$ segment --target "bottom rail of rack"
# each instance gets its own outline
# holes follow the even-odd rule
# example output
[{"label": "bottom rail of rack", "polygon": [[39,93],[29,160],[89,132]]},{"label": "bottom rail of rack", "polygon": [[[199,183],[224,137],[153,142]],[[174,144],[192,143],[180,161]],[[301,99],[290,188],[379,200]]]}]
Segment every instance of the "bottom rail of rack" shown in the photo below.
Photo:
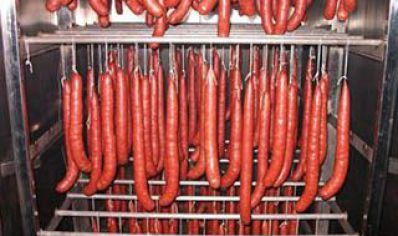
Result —
[{"label": "bottom rail of rack", "polygon": [[[64,232],[58,231],[39,231],[37,234],[40,236],[94,236],[92,235],[99,236],[131,236],[131,234],[125,233],[96,233],[82,232],[62,231]],[[359,236],[359,234],[331,234],[327,236]],[[295,235],[298,236],[315,236],[315,234],[304,234],[306,235],[300,234]],[[167,234],[163,234],[161,235],[166,235],[167,236]]]},{"label": "bottom rail of rack", "polygon": [[[240,214],[206,214],[188,213],[190,214],[182,213],[158,213],[146,212],[142,213],[124,212],[90,211],[59,210],[55,210],[55,215],[61,216],[78,217],[99,217],[103,218],[107,217],[116,218],[127,218],[150,219],[170,219],[193,220],[197,219],[200,220],[240,220]],[[347,213],[312,213],[310,214],[253,214],[252,217],[253,220],[341,220],[339,219],[347,220]]]}]

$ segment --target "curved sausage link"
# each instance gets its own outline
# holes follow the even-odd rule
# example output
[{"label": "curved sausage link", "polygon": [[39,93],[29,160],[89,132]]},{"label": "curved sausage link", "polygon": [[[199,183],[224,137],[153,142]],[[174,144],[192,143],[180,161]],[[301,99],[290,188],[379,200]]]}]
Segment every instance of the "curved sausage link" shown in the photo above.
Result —
[{"label": "curved sausage link", "polygon": [[109,14],[109,10],[107,6],[107,5],[102,3],[101,0],[88,0],[88,2],[92,9],[100,16],[107,16]]},{"label": "curved sausage link", "polygon": [[325,185],[320,189],[319,194],[323,199],[327,200],[334,196],[341,188],[343,185],[347,175],[349,166],[349,152],[350,144],[349,146],[350,130],[350,93],[348,85],[346,81],[343,81],[340,96],[338,112],[337,130],[336,141],[336,147],[335,160],[332,175]]},{"label": "curved sausage link", "polygon": [[177,89],[175,84],[176,80],[173,73],[170,73],[168,81],[167,104],[166,132],[166,153],[165,166],[166,186],[165,190],[159,200],[159,204],[162,206],[167,206],[171,204],[177,196],[179,188],[179,164],[178,141],[178,100]]},{"label": "curved sausage link", "polygon": [[[210,11],[212,11],[218,2],[218,0],[203,0],[198,3],[197,4],[197,11],[202,15],[206,15],[210,13]],[[194,6],[196,3],[195,2],[194,0]]]},{"label": "curved sausage link", "polygon": [[286,31],[289,18],[290,0],[281,0],[279,1],[278,10],[279,10],[277,19],[274,32],[276,34],[284,34]]},{"label": "curved sausage link", "polygon": [[217,123],[218,133],[217,137],[218,147],[218,154],[219,158],[223,158],[225,155],[225,122],[226,100],[226,88],[227,84],[226,77],[226,71],[224,65],[223,65],[221,69],[221,74],[218,83],[218,109],[217,107],[218,113]]},{"label": "curved sausage link", "polygon": [[327,154],[328,133],[327,129],[328,103],[328,99],[329,81],[329,77],[327,73],[324,73],[320,81],[320,86],[322,94],[322,109],[321,114],[322,112],[321,121],[320,144],[320,155],[319,162],[321,167],[324,162],[326,158]]},{"label": "curved sausage link", "polygon": [[177,8],[169,15],[168,19],[170,24],[172,25],[176,25],[182,22],[182,21],[186,16],[187,15],[192,3],[192,0],[181,0],[181,1]]},{"label": "curved sausage link", "polygon": [[242,144],[241,153],[241,174],[240,181],[241,179],[240,194],[240,210],[241,222],[245,225],[250,224],[251,220],[251,208],[250,204],[251,200],[251,187],[252,179],[253,157],[253,140],[254,118],[254,99],[253,80],[250,78],[247,82],[245,91],[245,95],[243,115],[243,123],[241,140]]},{"label": "curved sausage link", "polygon": [[314,199],[316,195],[318,190],[319,172],[320,168],[319,161],[319,137],[320,133],[321,117],[322,95],[319,83],[315,89],[313,103],[312,101],[311,116],[311,120],[309,129],[308,144],[306,163],[305,187],[301,196],[296,205],[297,212],[303,212],[310,206]]},{"label": "curved sausage link", "polygon": [[293,31],[299,26],[301,22],[304,18],[306,14],[307,4],[306,0],[298,0],[296,1],[295,10],[293,14],[290,18],[287,24],[287,30],[289,31]]},{"label": "curved sausage link", "polygon": [[323,14],[325,19],[327,20],[331,20],[335,17],[336,13],[336,11],[338,0],[327,0],[326,3],[324,10],[324,14]]},{"label": "curved sausage link", "polygon": [[71,189],[79,176],[80,171],[74,161],[72,155],[70,148],[69,132],[70,128],[70,118],[71,94],[70,81],[64,80],[62,86],[62,98],[63,120],[64,138],[64,142],[66,153],[67,165],[67,169],[64,178],[57,184],[56,191],[60,193],[63,193]]},{"label": "curved sausage link", "polygon": [[125,0],[126,4],[131,11],[136,15],[141,15],[144,11],[145,9],[138,0]]},{"label": "curved sausage link", "polygon": [[189,127],[188,126],[188,105],[187,92],[186,94],[187,88],[186,83],[185,72],[182,72],[182,74],[179,78],[178,90],[179,104],[179,134],[180,138],[179,143],[181,147],[182,151],[180,159],[187,160],[188,158],[189,141],[188,132]]},{"label": "curved sausage link", "polygon": [[127,164],[128,160],[128,110],[128,82],[127,78],[124,73],[123,69],[119,68],[117,71],[116,85],[115,92],[115,118],[116,138],[117,156],[118,164],[121,165]]},{"label": "curved sausage link", "polygon": [[158,123],[159,119],[158,115],[159,111],[158,100],[158,84],[157,79],[158,81],[157,75],[155,75],[153,71],[152,71],[149,77],[150,81],[149,80],[150,85],[151,101],[151,141],[152,155],[152,159],[154,164],[154,168],[158,168],[157,167],[159,160],[159,127]]},{"label": "curved sausage link", "polygon": [[189,130],[188,128],[189,136],[189,144],[193,146],[193,141],[195,134],[197,130],[197,107],[195,91],[196,82],[195,79],[196,79],[195,72],[195,63],[194,52],[192,48],[189,50],[188,57],[188,103],[189,103],[188,107],[189,111],[188,113],[189,119],[188,124],[189,122]]},{"label": "curved sausage link", "polygon": [[165,10],[164,6],[161,5],[158,0],[142,0],[142,2],[145,8],[149,13],[155,17],[160,18],[164,15],[165,15]]},{"label": "curved sausage link", "polygon": [[142,140],[144,134],[143,121],[143,110],[141,97],[140,78],[137,67],[134,72],[132,98],[132,103],[133,125],[134,123],[133,132],[133,148],[134,160],[133,167],[134,173],[134,178],[136,182],[134,185],[138,200],[146,210],[150,211],[154,209],[155,205],[149,194],[146,174],[145,161],[145,155],[144,146]]},{"label": "curved sausage link", "polygon": [[265,32],[270,35],[273,34],[274,34],[274,26],[272,20],[272,0],[263,0],[260,5],[261,6],[259,14],[262,22],[262,26]]},{"label": "curved sausage link", "polygon": [[159,141],[159,158],[157,166],[157,172],[159,173],[163,170],[164,166],[165,148],[166,144],[165,143],[165,113],[164,108],[165,110],[164,103],[164,78],[163,69],[162,65],[159,65],[159,69],[157,74],[158,84],[158,107],[159,107],[158,111]]}]

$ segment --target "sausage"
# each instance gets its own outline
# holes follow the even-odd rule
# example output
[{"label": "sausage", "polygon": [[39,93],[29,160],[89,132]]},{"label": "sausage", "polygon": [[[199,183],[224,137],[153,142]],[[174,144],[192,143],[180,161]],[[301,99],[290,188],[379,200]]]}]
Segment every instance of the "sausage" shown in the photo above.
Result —
[{"label": "sausage", "polygon": [[181,0],[180,3],[176,9],[169,15],[168,20],[171,25],[176,25],[182,22],[182,21],[187,15],[189,10],[192,3],[192,0]]},{"label": "sausage", "polygon": [[[208,220],[207,223],[206,229],[206,233],[212,235],[218,235],[220,226],[220,222],[217,220]],[[211,214],[217,214],[219,213],[218,208],[217,210],[219,204],[216,203],[218,202],[213,201],[208,203],[209,207],[208,213]],[[214,188],[209,188],[209,195],[212,196],[217,196],[219,195],[217,191],[218,190],[212,189]]]},{"label": "sausage", "polygon": [[97,183],[97,190],[103,190],[107,188],[113,180],[116,174],[117,159],[116,142],[115,138],[114,119],[114,92],[112,79],[109,73],[105,73],[100,77],[101,83],[101,115],[102,137],[103,153],[104,157],[103,164],[103,169],[102,174]]},{"label": "sausage", "polygon": [[337,11],[337,17],[339,21],[343,21],[347,20],[349,16],[349,13],[346,8],[345,10],[345,4],[344,6],[343,0],[341,0]]},{"label": "sausage", "polygon": [[152,15],[147,11],[145,15],[145,24],[149,27],[153,27],[155,19],[154,19],[153,15]]},{"label": "sausage", "polygon": [[105,4],[100,0],[88,0],[88,2],[92,9],[100,16],[105,16],[109,15],[109,10],[107,5]]},{"label": "sausage", "polygon": [[[226,223],[226,235],[235,235],[236,233],[236,221],[234,220],[227,220]],[[225,203],[225,210],[227,214],[232,214],[236,213],[236,207],[235,202],[231,201],[229,201]],[[231,197],[234,196],[235,196],[235,188],[236,187],[232,186],[227,190],[227,195]]]},{"label": "sausage", "polygon": [[228,149],[229,165],[226,172],[221,179],[221,186],[225,189],[231,186],[239,176],[241,168],[241,158],[240,160],[241,152],[241,140],[242,124],[242,120],[241,95],[241,90],[239,84],[241,80],[240,74],[239,70],[234,70],[233,78],[231,82],[232,83],[231,102],[231,124],[230,143]]},{"label": "sausage", "polygon": [[272,20],[272,0],[263,0],[260,5],[261,7],[259,12],[262,24],[261,24],[265,32],[270,35],[274,33],[274,26]]},{"label": "sausage", "polygon": [[307,4],[306,0],[297,0],[296,2],[295,9],[293,14],[290,18],[287,24],[287,30],[290,31],[294,31],[300,24],[304,18],[306,14],[306,8],[307,10],[306,2]]},{"label": "sausage", "polygon": [[72,0],[67,6],[70,11],[73,11],[77,9],[78,5],[78,0]]},{"label": "sausage", "polygon": [[264,92],[261,97],[261,103],[259,116],[260,116],[259,124],[260,122],[259,131],[260,129],[259,138],[259,144],[257,156],[258,163],[257,164],[257,180],[255,188],[251,198],[251,207],[253,208],[257,206],[260,202],[264,194],[266,187],[263,180],[267,172],[268,166],[269,139],[270,125],[270,114],[271,110],[270,103],[270,97],[268,92]]},{"label": "sausage", "polygon": [[246,84],[244,105],[243,116],[243,123],[241,140],[242,144],[241,151],[241,174],[240,181],[241,179],[240,194],[240,210],[241,222],[245,225],[250,224],[251,218],[251,209],[250,205],[251,199],[251,186],[252,180],[253,158],[253,143],[254,115],[254,100],[253,81],[250,77]]},{"label": "sausage", "polygon": [[241,221],[240,220],[239,226],[239,230],[238,235],[249,235],[251,234],[250,230],[251,232],[251,228],[250,225],[246,225]]},{"label": "sausage", "polygon": [[127,122],[128,122],[127,127],[127,142],[128,148],[127,146],[128,154],[130,154],[132,153],[132,142],[133,126],[132,117],[131,104],[132,100],[131,95],[131,87],[132,83],[131,79],[132,77],[132,73],[124,73],[125,78],[126,77],[128,89],[127,87],[127,115],[128,113]]},{"label": "sausage", "polygon": [[326,158],[327,153],[328,133],[327,129],[328,103],[328,93],[329,81],[329,77],[327,73],[324,73],[320,81],[320,87],[322,94],[321,122],[320,139],[320,151],[319,162],[321,166],[324,162]]},{"label": "sausage", "polygon": [[[251,227],[252,229],[252,235],[261,235],[261,221],[259,220],[253,220]],[[261,208],[260,205],[258,205],[253,209],[253,213],[256,214],[262,214]]]},{"label": "sausage", "polygon": [[[111,233],[115,233],[118,231],[118,227],[116,218],[110,217],[108,217],[107,220],[107,231]],[[107,199],[105,203],[105,207],[107,211],[112,212],[116,211],[115,210],[115,208],[114,201],[111,199]],[[110,194],[112,193],[112,189],[111,188],[107,191],[109,195]]]},{"label": "sausage", "polygon": [[[177,235],[178,233],[178,220],[176,219],[171,219],[169,223],[169,227],[168,234],[173,235]],[[178,213],[178,205],[175,203],[174,202],[171,206],[171,211],[172,215],[174,212],[174,214]]]},{"label": "sausage", "polygon": [[[270,235],[278,235],[279,233],[279,220],[271,220],[270,223]],[[278,202],[269,202],[268,207],[268,214],[277,214],[278,212]],[[275,189],[270,189],[269,194],[269,196],[279,196],[279,194],[277,190]]]},{"label": "sausage", "polygon": [[123,14],[123,0],[115,0],[115,8],[118,15],[119,13],[119,15]]},{"label": "sausage", "polygon": [[318,83],[315,89],[314,93],[314,97],[311,106],[311,118],[308,136],[308,143],[306,163],[305,188],[296,205],[296,212],[303,212],[310,206],[316,195],[318,190],[319,170],[320,170],[319,159],[319,141],[320,129],[321,117],[322,95],[319,83]]},{"label": "sausage", "polygon": [[142,138],[144,134],[143,125],[143,108],[141,98],[140,78],[139,74],[138,67],[134,71],[133,83],[132,98],[132,111],[134,128],[133,129],[133,153],[134,159],[133,168],[134,172],[133,173],[135,181],[135,185],[134,185],[138,200],[146,210],[150,211],[154,209],[155,205],[149,194],[146,174],[144,145],[142,141]]},{"label": "sausage", "polygon": [[224,64],[221,69],[221,74],[218,81],[218,108],[217,106],[218,114],[217,121],[218,127],[217,125],[218,131],[217,137],[218,149],[218,154],[219,158],[223,158],[225,155],[225,122],[226,100],[226,88],[227,84],[226,77],[226,72]]},{"label": "sausage", "polygon": [[70,81],[64,80],[62,84],[62,100],[63,118],[64,138],[64,142],[66,153],[67,165],[67,169],[64,178],[57,184],[56,189],[57,192],[62,193],[66,192],[72,188],[76,181],[79,176],[79,170],[73,159],[71,151],[69,134],[70,132],[70,114],[71,104],[70,102],[71,98],[71,94]]},{"label": "sausage", "polygon": [[[188,234],[191,235],[195,235],[199,234],[199,224],[198,220],[189,220],[188,223]],[[186,188],[188,197],[189,196],[194,196],[195,194],[195,190],[193,185],[188,185]],[[193,201],[188,201],[188,213],[195,213],[195,205]]]},{"label": "sausage", "polygon": [[115,117],[116,139],[117,161],[119,165],[125,165],[128,161],[128,85],[129,87],[127,78],[124,73],[123,69],[119,68],[117,71],[117,74],[115,90]]},{"label": "sausage", "polygon": [[60,0],[60,2],[62,6],[66,6],[70,4],[73,0]]},{"label": "sausage", "polygon": [[166,147],[165,166],[166,186],[165,190],[159,200],[160,206],[167,206],[171,204],[178,195],[179,185],[179,166],[178,143],[178,100],[177,89],[175,83],[176,78],[174,74],[170,72],[168,80],[167,105],[166,130]]},{"label": "sausage", "polygon": [[150,88],[151,98],[151,114],[150,119],[151,125],[151,140],[152,158],[154,165],[154,167],[156,170],[159,159],[159,127],[158,122],[159,120],[158,115],[159,111],[158,102],[158,90],[157,75],[155,75],[153,71],[151,71],[149,77]]},{"label": "sausage", "polygon": [[275,25],[274,32],[276,34],[284,34],[286,31],[289,18],[290,0],[280,0],[279,3],[278,8],[279,12],[278,10],[277,20]]},{"label": "sausage", "polygon": [[299,181],[302,177],[304,173],[304,168],[307,154],[308,138],[309,129],[311,113],[312,93],[312,74],[313,62],[312,58],[309,58],[307,65],[305,81],[304,83],[303,116],[302,128],[300,140],[301,140],[301,150],[298,164],[295,170],[292,175],[292,181]]},{"label": "sausage", "polygon": [[145,8],[140,3],[138,0],[125,0],[125,2],[128,8],[136,15],[140,15],[144,12]]},{"label": "sausage", "polygon": [[[208,207],[208,203],[204,201],[199,201],[197,205],[197,213],[202,213],[206,212],[206,211]],[[200,190],[200,196],[208,196],[209,192],[208,193],[208,188],[204,186],[201,186],[199,192]]]},{"label": "sausage", "polygon": [[272,12],[275,23],[278,19],[279,15],[279,1],[277,0],[272,0]]},{"label": "sausage", "polygon": [[218,36],[221,37],[229,37],[230,32],[230,28],[231,8],[231,1],[229,0],[221,0],[219,1],[218,12]]},{"label": "sausage", "polygon": [[270,145],[271,150],[272,152],[273,142],[274,120],[275,108],[275,98],[276,78],[278,73],[279,67],[279,50],[280,49],[276,48],[273,55],[273,64],[271,72],[271,74],[269,82],[269,89],[271,101],[271,118]]},{"label": "sausage", "polygon": [[141,85],[142,96],[143,116],[143,120],[144,134],[143,138],[145,150],[145,160],[146,164],[145,164],[148,177],[151,177],[156,175],[156,167],[153,160],[152,151],[152,141],[151,136],[152,138],[151,129],[151,93],[150,88],[149,79],[147,75],[142,76]]},{"label": "sausage", "polygon": [[[143,232],[140,225],[139,224],[136,218],[129,218],[129,233],[132,234],[142,234]],[[132,213],[136,212],[136,207],[134,203],[130,201],[129,204],[129,209]]]},{"label": "sausage", "polygon": [[164,102],[164,80],[163,69],[162,65],[159,65],[159,68],[157,73],[157,77],[158,81],[157,80],[158,88],[158,122],[159,130],[158,128],[159,134],[159,157],[157,165],[157,172],[160,173],[163,169],[164,165],[165,147],[165,123]]},{"label": "sausage", "polygon": [[188,116],[188,120],[189,126],[188,130],[189,142],[190,145],[193,145],[193,141],[195,134],[197,130],[197,107],[195,91],[195,84],[196,86],[195,79],[196,79],[195,72],[195,63],[194,52],[192,48],[191,48],[188,53],[188,104],[189,102],[188,109],[189,109]]},{"label": "sausage", "polygon": [[[264,93],[268,90],[269,90],[267,84],[268,80],[268,77],[266,69],[263,66],[259,72],[257,90],[257,105],[256,105],[258,110],[257,113],[260,114],[261,104],[261,98]],[[261,125],[260,118],[261,120],[261,115],[257,115],[256,118],[256,126],[254,136],[255,147],[259,145],[259,143],[260,125]],[[270,110],[268,115],[270,116],[271,114],[271,110]],[[268,143],[269,141],[269,137],[267,141]],[[269,95],[269,91],[268,92],[268,97]]]},{"label": "sausage", "polygon": [[91,145],[90,157],[92,165],[92,169],[88,185],[83,188],[83,193],[88,196],[92,195],[96,192],[98,179],[100,178],[102,170],[102,146],[101,141],[102,143],[101,126],[101,117],[99,103],[97,94],[94,89],[91,99],[91,127],[90,131],[91,141]]},{"label": "sausage", "polygon": [[252,16],[256,13],[255,2],[254,0],[239,0],[239,11],[240,15],[243,15]]},{"label": "sausage", "polygon": [[87,93],[86,100],[87,120],[86,124],[87,130],[86,129],[87,138],[88,154],[91,158],[91,148],[92,150],[91,143],[91,128],[92,124],[91,119],[91,102],[92,96],[94,89],[94,76],[93,71],[91,67],[90,66],[87,70],[87,80],[86,84],[87,90],[86,88]]},{"label": "sausage", "polygon": [[175,8],[173,7],[179,6],[180,2],[180,0],[165,0],[165,6],[168,8]]},{"label": "sausage", "polygon": [[285,67],[282,67],[278,74],[276,89],[275,102],[274,127],[273,143],[270,168],[263,180],[266,187],[272,186],[278,177],[281,171],[284,162],[284,158],[286,145],[287,117],[287,92],[288,88],[287,83],[287,72]]},{"label": "sausage", "polygon": [[287,104],[288,105],[287,110],[287,117],[286,140],[286,145],[284,157],[284,162],[280,173],[278,177],[273,185],[275,187],[279,187],[285,182],[288,177],[290,173],[291,168],[296,147],[297,122],[298,110],[297,102],[298,92],[298,88],[296,80],[297,67],[295,62],[293,68],[292,77],[293,77],[289,86],[287,95],[288,99]]},{"label": "sausage", "polygon": [[[164,36],[165,33],[168,28],[168,25],[167,16],[164,15],[164,16],[157,18],[155,24],[152,36],[155,37],[160,37]],[[159,46],[159,44],[157,43],[151,43],[149,44],[152,49],[157,49]]]},{"label": "sausage", "polygon": [[355,11],[355,10],[357,6],[357,0],[343,0],[342,2],[344,5],[344,9],[347,10],[348,13],[350,13],[354,11]]},{"label": "sausage", "polygon": [[[196,10],[202,15],[206,15],[210,13],[210,11],[212,11],[218,2],[218,0],[203,0],[198,3],[197,5],[197,9],[194,10]],[[195,4],[196,0],[195,2],[194,0],[194,6]]]},{"label": "sausage", "polygon": [[325,19],[327,20],[331,20],[335,17],[336,13],[336,9],[338,0],[327,0],[326,3],[323,14]]},{"label": "sausage", "polygon": [[187,160],[188,158],[189,141],[188,132],[189,127],[188,126],[188,103],[186,89],[186,85],[185,72],[182,72],[182,74],[179,78],[178,90],[179,104],[179,118],[178,116],[179,124],[179,139],[180,137],[179,143],[182,150],[182,154],[179,159]]},{"label": "sausage", "polygon": [[350,93],[348,85],[346,80],[343,80],[341,90],[339,102],[338,113],[337,129],[336,140],[336,145],[335,160],[332,175],[324,186],[320,189],[319,194],[323,199],[328,200],[333,196],[340,190],[343,185],[346,178],[349,166],[349,152],[350,144],[349,146],[350,132]]},{"label": "sausage", "polygon": [[210,67],[206,81],[206,92],[204,98],[205,107],[204,116],[204,145],[206,167],[205,170],[207,179],[209,182],[210,187],[216,189],[220,187],[220,182],[219,165],[218,156],[217,133],[217,118],[216,114],[217,106],[217,93],[216,82],[214,70]]},{"label": "sausage", "polygon": [[[120,165],[118,173],[118,178],[123,181],[124,180],[126,179],[125,172],[125,167]],[[128,210],[127,201],[122,200],[120,201],[119,202],[120,206],[119,211],[122,212],[126,212]],[[120,194],[122,195],[126,195],[127,186],[122,184],[120,185],[119,186],[120,190]],[[125,219],[124,218],[122,221],[123,225],[125,221]]]},{"label": "sausage", "polygon": [[98,16],[98,25],[103,28],[105,28],[109,26],[110,24],[110,22],[109,15],[104,15],[106,16]]},{"label": "sausage", "polygon": [[90,172],[92,167],[91,162],[87,159],[84,148],[83,135],[83,93],[83,84],[81,76],[77,72],[73,72],[71,78],[71,93],[70,97],[71,101],[70,110],[70,123],[69,136],[70,148],[72,156],[78,168],[82,171],[86,172]]},{"label": "sausage", "polygon": [[145,8],[148,12],[150,14],[157,18],[161,18],[166,13],[165,10],[164,6],[161,5],[158,0],[142,0],[142,4],[143,4]]},{"label": "sausage", "polygon": [[212,65],[214,72],[216,81],[218,86],[218,81],[220,77],[221,66],[221,62],[220,57],[216,48],[212,48]]},{"label": "sausage", "polygon": [[46,0],[46,7],[47,11],[52,12],[54,12],[60,9],[61,5],[61,4],[60,0]]}]

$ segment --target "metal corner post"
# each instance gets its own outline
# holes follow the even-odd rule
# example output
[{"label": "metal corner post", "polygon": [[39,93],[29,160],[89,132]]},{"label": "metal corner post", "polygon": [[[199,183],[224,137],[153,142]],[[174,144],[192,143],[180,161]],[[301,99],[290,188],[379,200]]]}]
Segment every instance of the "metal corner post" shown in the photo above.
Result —
[{"label": "metal corner post", "polygon": [[0,12],[2,40],[3,53],[7,94],[8,106],[10,117],[10,122],[12,146],[12,154],[14,159],[17,187],[19,199],[22,228],[24,235],[36,235],[38,225],[35,216],[35,197],[33,189],[33,174],[31,168],[31,163],[29,157],[29,136],[25,95],[25,90],[20,66],[19,43],[19,30],[17,21],[16,6],[15,0],[3,0],[0,7]]},{"label": "metal corner post", "polygon": [[379,235],[383,201],[385,187],[387,178],[389,153],[390,152],[393,127],[394,111],[398,87],[398,4],[398,0],[390,0],[387,39],[385,54],[383,79],[379,81],[379,94],[377,116],[377,122],[375,128],[373,152],[373,161],[370,168],[369,180],[367,188],[368,194],[366,200],[364,209],[363,230],[363,235],[369,235],[374,236]]}]

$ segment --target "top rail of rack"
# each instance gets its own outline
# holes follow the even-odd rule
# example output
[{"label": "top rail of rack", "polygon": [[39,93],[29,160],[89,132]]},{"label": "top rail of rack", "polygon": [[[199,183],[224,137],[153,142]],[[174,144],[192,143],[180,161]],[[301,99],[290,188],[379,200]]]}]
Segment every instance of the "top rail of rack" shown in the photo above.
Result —
[{"label": "top rail of rack", "polygon": [[170,28],[164,37],[152,37],[152,30],[143,25],[133,25],[117,25],[105,30],[95,26],[76,27],[66,30],[59,30],[52,33],[40,33],[36,36],[27,36],[23,37],[24,43],[33,44],[90,44],[113,43],[122,43],[126,44],[133,43],[149,43],[156,42],[162,44],[266,44],[273,44],[277,45],[284,44],[307,45],[343,45],[374,46],[382,46],[386,41],[379,39],[366,39],[361,36],[355,36],[322,29],[315,29],[303,27],[293,32],[282,35],[265,35],[263,31],[259,25],[235,25],[231,27],[231,35],[227,38],[217,37],[217,27],[212,25],[188,24]]}]

